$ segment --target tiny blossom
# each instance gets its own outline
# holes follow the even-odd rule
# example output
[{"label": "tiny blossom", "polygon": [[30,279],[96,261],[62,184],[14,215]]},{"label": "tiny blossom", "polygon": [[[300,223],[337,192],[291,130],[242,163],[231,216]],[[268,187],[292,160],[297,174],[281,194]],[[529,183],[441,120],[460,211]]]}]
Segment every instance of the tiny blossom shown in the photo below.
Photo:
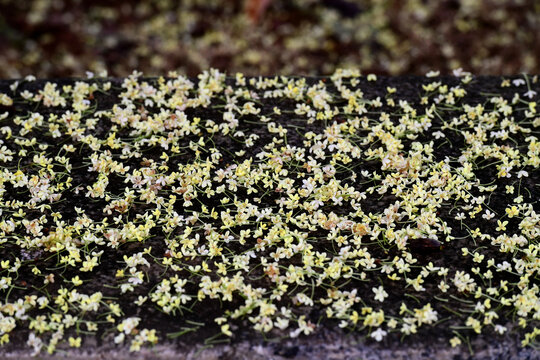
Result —
[{"label": "tiny blossom", "polygon": [[528,177],[529,176],[528,172],[524,170],[520,170],[517,175],[518,178],[524,177]]},{"label": "tiny blossom", "polygon": [[387,334],[388,333],[380,328],[378,328],[378,329],[371,333],[371,337],[375,339],[376,341],[380,342]]},{"label": "tiny blossom", "polygon": [[494,216],[495,218],[495,214],[493,213],[488,209],[487,209],[485,213],[485,214],[482,215],[482,216],[484,219],[489,220],[493,218]]},{"label": "tiny blossom", "polygon": [[525,93],[524,92],[524,96],[529,98],[530,99],[531,99],[537,95],[537,92],[532,90],[530,90]]},{"label": "tiny blossom", "polygon": [[437,131],[433,133],[433,136],[436,138],[434,139],[439,139],[445,137],[445,134],[444,133],[440,131]]},{"label": "tiny blossom", "polygon": [[462,211],[461,213],[458,213],[455,217],[456,220],[461,220],[465,219],[465,215]]},{"label": "tiny blossom", "polygon": [[494,329],[496,332],[502,335],[503,334],[507,331],[507,328],[504,326],[497,324]]},{"label": "tiny blossom", "polygon": [[460,338],[456,336],[450,339],[450,343],[452,347],[455,347],[461,344],[462,342]]},{"label": "tiny blossom", "polygon": [[386,299],[385,298],[389,296],[387,292],[384,290],[383,286],[378,286],[380,287],[374,288],[372,290],[375,294],[375,300],[382,302]]}]

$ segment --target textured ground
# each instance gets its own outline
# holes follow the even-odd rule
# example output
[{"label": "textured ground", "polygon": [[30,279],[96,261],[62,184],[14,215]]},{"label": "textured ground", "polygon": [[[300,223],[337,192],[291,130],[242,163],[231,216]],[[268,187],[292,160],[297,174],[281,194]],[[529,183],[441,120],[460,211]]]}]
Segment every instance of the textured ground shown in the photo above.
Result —
[{"label": "textured ground", "polygon": [[[341,71],[328,78],[294,78],[256,79],[232,78],[215,71],[203,73],[198,80],[145,78],[41,81],[0,81],[2,161],[0,332],[3,356],[15,358],[40,350],[43,357],[47,347],[70,358],[178,358],[243,358],[352,359],[360,358],[535,359],[540,308],[538,280],[540,122],[535,110],[540,89],[537,76],[493,77],[368,77]],[[341,326],[356,335],[334,332]],[[264,343],[257,331],[268,337]]]},{"label": "textured ground", "polygon": [[77,360],[104,360],[108,359],[121,360],[229,360],[311,360],[379,360],[384,359],[407,360],[429,360],[433,359],[448,360],[535,360],[540,359],[540,351],[529,348],[520,348],[518,338],[506,337],[503,341],[478,337],[471,344],[472,353],[465,348],[453,348],[440,339],[432,338],[422,342],[404,344],[387,342],[380,344],[366,344],[350,334],[324,332],[311,337],[274,343],[258,340],[246,341],[231,345],[216,345],[212,347],[198,346],[159,345],[152,349],[145,349],[136,354],[130,353],[128,349],[111,348],[107,346],[97,347],[88,346],[81,350],[62,351],[52,356],[43,355],[36,358],[24,351],[14,351],[3,354],[3,359],[40,360],[70,359]]}]

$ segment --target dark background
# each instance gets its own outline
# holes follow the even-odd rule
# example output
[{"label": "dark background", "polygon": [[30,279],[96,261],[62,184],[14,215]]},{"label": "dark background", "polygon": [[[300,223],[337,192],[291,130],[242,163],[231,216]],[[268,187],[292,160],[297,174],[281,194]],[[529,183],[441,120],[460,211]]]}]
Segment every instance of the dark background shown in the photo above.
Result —
[{"label": "dark background", "polygon": [[362,72],[392,75],[405,74],[424,74],[430,70],[440,70],[442,74],[450,74],[452,70],[458,68],[478,74],[505,75],[523,72],[540,74],[540,1],[530,0],[199,0],[147,0],[143,1],[73,0],[0,0],[0,78],[19,78],[30,74],[44,78],[82,76],[89,70],[98,73],[106,69],[111,76],[126,76],[136,69],[148,75],[166,75],[169,70],[192,76],[212,66],[231,74],[242,72],[247,75],[328,75],[338,67],[359,68]]}]

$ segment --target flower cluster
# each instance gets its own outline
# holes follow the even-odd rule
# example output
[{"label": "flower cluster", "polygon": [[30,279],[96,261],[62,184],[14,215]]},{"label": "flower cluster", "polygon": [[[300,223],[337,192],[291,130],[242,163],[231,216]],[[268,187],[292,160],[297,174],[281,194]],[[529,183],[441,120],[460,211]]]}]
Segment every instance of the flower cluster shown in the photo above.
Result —
[{"label": "flower cluster", "polygon": [[176,76],[146,79],[136,72],[122,81],[97,79],[63,86],[48,81],[40,89],[24,80],[0,98],[10,112],[2,116],[0,190],[0,344],[8,343],[13,332],[29,330],[28,346],[36,352],[83,345],[87,337],[98,333],[118,344],[128,341],[133,352],[168,335],[155,322],[168,324],[170,337],[188,336],[204,326],[215,329],[217,342],[237,336],[241,323],[269,336],[306,336],[337,320],[339,327],[356,330],[373,340],[416,334],[428,328],[444,328],[456,334],[448,341],[455,346],[475,334],[520,333],[524,346],[536,342],[540,310],[539,267],[540,216],[536,208],[540,148],[537,107],[538,78],[522,76],[502,85],[489,83],[478,93],[480,80],[462,72],[450,81],[430,76],[418,80],[418,98],[401,95],[399,81],[387,79],[381,89],[376,76],[361,76],[358,71],[342,70],[325,79],[228,77],[214,69],[194,79]]}]

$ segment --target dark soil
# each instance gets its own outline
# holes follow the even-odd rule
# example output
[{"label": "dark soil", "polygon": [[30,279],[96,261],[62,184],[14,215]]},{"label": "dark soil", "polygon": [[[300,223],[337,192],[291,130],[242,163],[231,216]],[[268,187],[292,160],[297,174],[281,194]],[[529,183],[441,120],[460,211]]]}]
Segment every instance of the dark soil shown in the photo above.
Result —
[{"label": "dark soil", "polygon": [[[61,279],[69,279],[77,275],[85,282],[84,292],[90,294],[100,290],[106,298],[114,299],[122,308],[125,317],[137,316],[141,318],[140,328],[156,329],[162,338],[186,328],[195,322],[206,324],[174,340],[188,347],[202,344],[221,330],[211,320],[229,311],[233,311],[245,302],[238,294],[229,302],[214,300],[195,301],[174,315],[165,314],[149,300],[142,306],[133,305],[138,297],[148,295],[164,276],[171,276],[177,273],[188,280],[187,293],[196,297],[199,277],[187,271],[187,265],[200,265],[200,259],[184,260],[182,273],[167,269],[155,262],[145,269],[147,280],[133,291],[120,295],[114,285],[120,282],[114,277],[124,258],[151,246],[152,257],[162,258],[166,253],[165,235],[156,226],[144,242],[127,242],[113,252],[105,246],[94,246],[87,252],[104,250],[97,271],[85,273],[68,266],[58,266],[56,254],[40,250],[24,250],[9,242],[0,245],[1,260],[12,260],[24,253],[27,260],[19,271],[15,288],[0,293],[5,301],[35,294],[55,294],[62,285]],[[73,189],[79,185],[85,188],[97,181],[97,172],[88,171],[92,150],[88,145],[74,142],[67,134],[55,140],[48,135],[45,126],[33,133],[39,143],[49,145],[45,153],[52,158],[59,153],[62,145],[73,143],[78,151],[68,154],[72,167],[73,188],[63,192],[61,201],[51,203],[49,209],[27,211],[27,219],[33,219],[43,215],[51,220],[54,212],[62,213],[65,223],[73,223],[77,217],[74,207],[81,207],[94,222],[102,222],[106,217],[111,224],[115,215],[105,215],[102,208],[108,203],[102,199],[94,200],[84,196],[85,190],[77,194]],[[399,333],[389,333],[382,344],[389,347],[400,342],[405,346],[432,343],[433,338],[448,340],[455,330],[451,327],[463,324],[465,318],[455,316],[448,308],[456,309],[463,305],[464,296],[452,287],[448,293],[448,303],[434,302],[431,294],[438,292],[438,282],[424,282],[425,292],[416,292],[414,297],[404,297],[404,289],[392,282],[384,284],[389,296],[385,302],[385,315],[399,317],[399,305],[402,301],[412,308],[431,302],[443,321],[439,325],[419,328],[417,334],[402,338]],[[446,243],[443,236],[439,242],[428,238],[412,243],[409,248],[421,266],[431,264],[450,268],[452,273],[476,266],[471,257],[463,258],[461,248],[470,246],[473,241],[468,230],[453,218],[465,202],[451,200],[438,209],[438,215],[451,229],[455,240]],[[498,178],[495,165],[473,170],[479,185],[498,185],[489,198],[489,208],[501,217],[508,206],[509,198],[504,189],[506,185],[519,186],[525,203],[531,203],[538,212],[540,175],[538,168],[524,167],[529,176],[518,181],[513,178]],[[420,106],[423,85],[439,80],[450,88],[459,84],[459,79],[451,77],[433,78],[408,76],[404,77],[382,77],[374,84],[362,77],[355,88],[362,89],[366,100],[385,99],[387,86],[398,88],[398,99],[407,100],[412,107]],[[222,168],[241,161],[261,151],[274,135],[269,133],[255,115],[242,118],[236,131],[260,135],[252,148],[247,148],[233,136],[215,135],[211,140],[213,146],[223,150]],[[466,139],[460,132],[445,131],[447,138],[435,139],[433,133],[441,129],[442,121],[459,115],[462,110],[449,108],[433,119],[433,126],[414,140],[426,143],[434,141],[434,162],[448,158],[450,166],[459,166],[459,158]],[[287,129],[287,144],[301,148],[306,132],[322,133],[321,123],[308,124],[293,113],[295,103],[262,98],[261,115],[271,115],[275,105],[281,109],[282,116],[273,116],[273,121]],[[325,298],[327,289],[338,288],[342,291],[357,290],[359,294],[367,294],[357,310],[364,306],[378,307],[379,303],[372,299],[371,289],[379,282],[375,272],[368,272],[366,279],[342,279],[313,288],[308,284],[296,289],[313,293],[313,298]],[[501,77],[476,77],[466,88],[467,94],[460,104],[492,106],[487,94],[495,94],[511,102],[516,92],[515,87],[500,88]],[[338,171],[334,177],[362,192],[381,182],[390,171],[381,171],[381,161],[375,160],[353,164],[358,178],[352,180],[350,171]],[[14,123],[15,117],[38,111],[44,117],[59,110],[29,103],[14,95],[9,87],[14,81],[0,81],[0,92],[14,97],[15,105],[0,109],[0,113],[7,111],[9,116],[0,125],[12,127],[14,135],[19,126]],[[110,109],[120,102],[121,79],[106,79],[114,84],[108,93],[96,92],[92,101],[93,111]],[[253,331],[246,318],[233,324],[234,337],[228,339],[222,336],[214,339],[239,344],[246,341],[259,342],[264,338]],[[397,200],[396,194],[374,194],[360,203],[365,213],[379,214]],[[294,312],[307,315],[308,319],[326,329],[335,329],[340,321],[327,319],[323,309],[316,304],[312,309],[294,308]],[[366,243],[366,247],[379,263],[388,262],[402,253],[394,245],[383,248],[377,243]],[[186,110],[188,116],[205,119],[222,119],[224,102],[215,101],[211,107]],[[123,161],[132,168],[142,168],[142,160],[159,163],[163,149],[157,145],[141,149],[142,158]],[[308,240],[315,250],[330,255],[334,253],[333,244],[325,238],[328,231],[318,230],[310,233]],[[2,169],[20,169],[29,176],[39,173],[39,166],[28,157],[3,163]],[[470,229],[479,228],[482,233],[496,236],[496,219],[485,220],[480,215],[465,222]],[[178,202],[175,211],[187,217],[194,211],[200,211],[203,202],[209,209],[220,206],[218,199],[202,199],[189,208],[183,208]],[[488,259],[511,262],[516,254],[499,252],[496,247],[486,244],[480,251]],[[30,192],[14,188],[7,183],[2,201],[30,201]],[[9,351],[24,348],[29,331],[22,328],[14,332],[5,350]],[[296,345],[286,346],[276,345],[274,355],[284,358],[295,358],[307,350]],[[271,283],[261,268],[254,268],[248,276],[253,287],[266,287]],[[115,174],[109,177],[108,194],[121,196],[125,185],[123,176]],[[170,167],[195,162],[195,154],[186,148],[168,162]],[[114,123],[100,120],[95,129],[86,130],[101,139],[106,139]],[[36,276],[31,272],[32,264],[55,273],[57,281],[43,286],[43,275]],[[155,206],[142,203],[132,205],[124,221],[133,220]],[[518,133],[511,141],[503,142],[523,153],[528,152],[524,136]],[[17,93],[42,89],[46,80],[20,83]],[[272,191],[260,197],[260,203],[271,206],[283,196],[278,192]],[[104,331],[96,335],[96,347],[104,346],[112,341],[112,332]],[[388,112],[394,124],[400,120],[395,108],[384,105],[372,113]],[[346,214],[352,210],[346,205],[342,207],[327,205],[324,213]],[[519,276],[506,273],[496,273],[496,280],[507,280],[512,284],[519,281]],[[519,233],[519,219],[508,219],[507,233]],[[360,174],[362,170],[383,174],[381,180],[367,179]],[[232,253],[240,253],[245,248],[234,242],[227,249]],[[199,140],[199,135],[185,136],[183,147]],[[276,340],[286,336],[286,332],[274,331],[266,336]],[[527,122],[522,111],[513,114],[516,123]],[[250,197],[242,187],[235,194],[240,201]],[[128,139],[131,135],[127,129],[118,131],[117,138]],[[291,303],[290,296],[274,303],[279,308]],[[103,320],[103,314],[86,314],[86,320]],[[53,81],[59,86],[73,84],[75,79]],[[11,151],[19,148],[10,139],[3,143]],[[523,125],[532,131],[529,135],[540,136],[538,127]],[[404,152],[409,150],[413,141],[403,138]],[[493,331],[486,329],[481,336],[487,339],[496,335]],[[309,84],[329,80],[325,78],[307,78]],[[256,255],[269,257],[274,249],[270,248]],[[120,158],[122,149],[110,150],[114,158]],[[408,275],[412,279],[420,273],[420,265]],[[302,258],[294,257],[288,260],[293,264],[301,264]],[[512,331],[512,313],[499,322],[508,321]],[[210,278],[217,279],[216,268],[211,267]],[[474,197],[482,194],[476,187],[470,191]],[[532,84],[532,89],[540,93],[540,84]],[[143,79],[156,86],[157,78]],[[179,228],[170,235],[181,235],[184,230]],[[538,327],[538,321],[533,321],[526,328]],[[246,149],[246,154],[240,157],[234,153]],[[373,339],[366,337],[366,344],[376,344]],[[101,83],[106,80],[85,80],[90,83]],[[327,89],[335,93],[335,88],[327,82]],[[297,167],[290,165],[290,172],[298,172]],[[474,332],[468,329],[467,334],[474,338]],[[477,164],[482,164],[486,159],[478,158]],[[467,359],[467,355],[460,356],[453,359]],[[294,187],[302,186],[299,178]],[[88,112],[84,118],[92,117],[92,112]],[[468,300],[476,301],[471,293]],[[33,317],[41,312],[34,309]],[[146,107],[151,112],[159,109]],[[479,267],[485,271],[485,262]]]}]

